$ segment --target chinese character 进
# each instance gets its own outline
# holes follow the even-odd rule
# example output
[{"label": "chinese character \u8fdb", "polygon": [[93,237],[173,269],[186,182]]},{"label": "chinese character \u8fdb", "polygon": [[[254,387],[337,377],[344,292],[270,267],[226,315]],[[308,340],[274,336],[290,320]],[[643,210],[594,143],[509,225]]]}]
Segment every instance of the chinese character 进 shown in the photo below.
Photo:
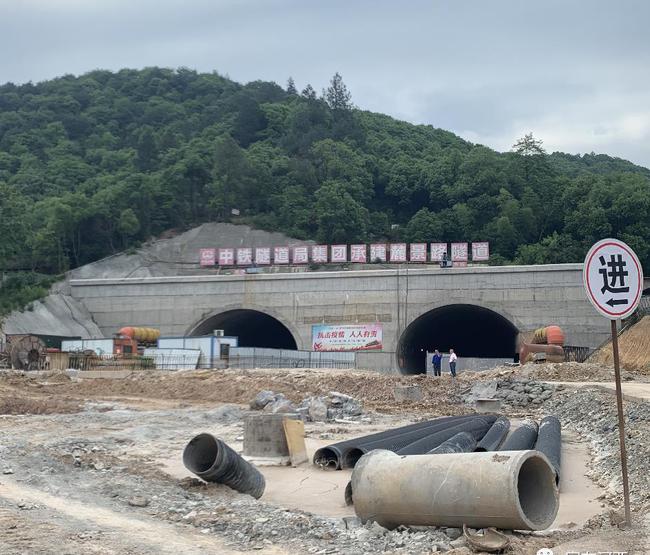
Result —
[{"label": "chinese character \u8fdb", "polygon": [[[602,267],[599,272],[603,278],[603,286],[601,289],[601,293],[608,291],[612,293],[618,293],[629,292],[629,287],[625,287],[625,279],[630,273],[624,269],[627,264],[622,258],[621,254],[615,255],[612,254],[607,262],[604,256],[600,256],[599,260]],[[616,287],[617,280],[619,281],[621,287]],[[610,278],[611,282],[607,279]]]}]

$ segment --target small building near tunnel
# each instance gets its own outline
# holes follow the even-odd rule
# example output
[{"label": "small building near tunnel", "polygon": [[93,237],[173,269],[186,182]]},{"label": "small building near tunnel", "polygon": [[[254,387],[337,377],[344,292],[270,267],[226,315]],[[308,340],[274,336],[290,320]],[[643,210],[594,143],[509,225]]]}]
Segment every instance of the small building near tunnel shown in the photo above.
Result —
[{"label": "small building near tunnel", "polygon": [[381,326],[382,335],[381,350],[358,351],[356,355],[357,367],[418,373],[425,371],[427,351],[454,348],[460,358],[481,358],[514,359],[518,339],[540,327],[553,324],[563,328],[569,345],[596,348],[608,337],[609,323],[594,311],[583,290],[581,264],[448,268],[430,266],[369,270],[233,275],[183,276],[107,279],[78,279],[70,281],[71,295],[85,305],[102,331],[109,334],[124,322],[160,328],[162,335],[210,335],[214,329],[223,329],[225,335],[238,337],[240,346],[311,350],[313,326],[359,324]]}]

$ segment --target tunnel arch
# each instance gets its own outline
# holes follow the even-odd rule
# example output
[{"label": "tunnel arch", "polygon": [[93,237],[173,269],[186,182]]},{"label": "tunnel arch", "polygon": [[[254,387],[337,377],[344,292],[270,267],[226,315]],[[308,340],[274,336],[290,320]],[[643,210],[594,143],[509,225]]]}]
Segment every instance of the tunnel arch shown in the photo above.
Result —
[{"label": "tunnel arch", "polygon": [[445,354],[452,347],[459,357],[494,358],[514,358],[516,353],[518,332],[517,326],[507,317],[491,309],[473,304],[451,304],[432,309],[418,316],[403,332],[398,342],[397,351],[398,365],[402,374],[420,374],[426,372],[426,353],[437,349]]},{"label": "tunnel arch", "polygon": [[269,311],[255,308],[233,307],[227,307],[204,318],[190,329],[187,335],[194,336],[211,335],[215,329],[224,330],[224,335],[238,337],[238,346],[243,347],[257,347],[296,350],[298,347],[297,336],[288,325],[275,315],[269,314]]}]

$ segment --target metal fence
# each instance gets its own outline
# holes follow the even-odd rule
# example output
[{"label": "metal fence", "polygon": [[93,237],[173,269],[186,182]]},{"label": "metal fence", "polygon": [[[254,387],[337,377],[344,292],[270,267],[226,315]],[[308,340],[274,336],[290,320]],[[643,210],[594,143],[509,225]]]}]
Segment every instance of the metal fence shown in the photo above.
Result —
[{"label": "metal fence", "polygon": [[183,355],[158,355],[155,357],[141,356],[107,355],[87,355],[80,353],[69,353],[69,357],[67,367],[83,371],[114,371],[131,370],[135,371],[148,370],[174,370],[196,368],[196,356],[191,361],[190,357]]},{"label": "metal fence", "polygon": [[565,360],[567,362],[585,362],[592,352],[593,351],[589,347],[575,346],[564,346]]},{"label": "metal fence", "polygon": [[335,368],[346,369],[355,368],[356,362],[355,352],[318,352],[286,350],[246,347],[230,348],[229,367],[241,369],[266,368]]}]

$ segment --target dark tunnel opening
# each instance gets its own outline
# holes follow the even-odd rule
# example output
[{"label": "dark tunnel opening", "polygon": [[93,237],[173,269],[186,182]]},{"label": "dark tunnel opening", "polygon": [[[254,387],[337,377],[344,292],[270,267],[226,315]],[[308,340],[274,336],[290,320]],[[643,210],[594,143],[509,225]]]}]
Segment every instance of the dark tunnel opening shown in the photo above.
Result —
[{"label": "dark tunnel opening", "polygon": [[292,334],[281,322],[269,315],[259,311],[247,309],[237,309],[224,312],[211,317],[199,325],[193,332],[193,336],[210,335],[217,329],[224,330],[224,335],[238,337],[238,345],[242,347],[255,347],[297,350],[297,344]]},{"label": "dark tunnel opening", "polygon": [[425,313],[410,324],[403,333],[398,345],[398,363],[402,374],[420,374],[426,372],[426,360],[427,352],[433,352],[436,348],[442,353],[448,353],[452,347],[459,358],[509,358],[514,360],[516,349],[518,330],[510,321],[494,311],[473,305],[458,304],[441,307]]}]

